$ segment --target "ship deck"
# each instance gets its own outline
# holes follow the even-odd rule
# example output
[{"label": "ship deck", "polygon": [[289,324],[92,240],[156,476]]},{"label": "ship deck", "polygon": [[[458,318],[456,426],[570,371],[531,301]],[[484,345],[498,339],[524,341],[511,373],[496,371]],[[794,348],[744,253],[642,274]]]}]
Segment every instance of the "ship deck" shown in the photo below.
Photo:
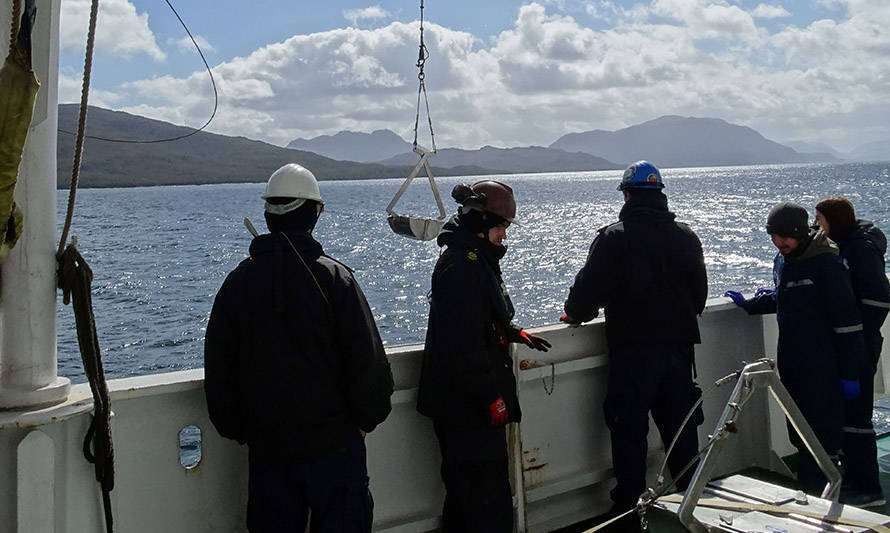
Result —
[{"label": "ship deck", "polygon": [[[890,419],[882,418],[886,414],[890,414],[890,397],[876,401],[875,408],[876,429],[879,433],[877,439],[879,471],[879,476],[884,494],[890,496]],[[676,506],[668,505],[669,509],[656,508],[648,513],[649,529],[651,533],[687,533],[686,529],[681,525],[673,512]],[[797,490],[797,485],[794,479],[785,475],[759,467],[751,467],[731,476],[739,475],[771,484],[777,492],[783,488]],[[639,521],[637,514],[633,513],[627,517],[596,531],[607,533],[633,531]],[[584,533],[606,521],[606,515],[592,518],[561,529],[556,533]],[[869,507],[866,511],[878,515],[884,515],[885,520],[881,524],[890,523],[890,497],[888,502],[880,506]],[[793,454],[782,459],[793,471],[797,458],[797,454]],[[765,531],[792,531],[777,522],[772,528]],[[868,528],[840,528],[836,531],[868,531]],[[806,530],[814,531],[818,528],[804,526]],[[703,498],[713,496],[707,490]],[[865,518],[875,518],[865,514]],[[741,524],[735,523],[737,529]]]}]

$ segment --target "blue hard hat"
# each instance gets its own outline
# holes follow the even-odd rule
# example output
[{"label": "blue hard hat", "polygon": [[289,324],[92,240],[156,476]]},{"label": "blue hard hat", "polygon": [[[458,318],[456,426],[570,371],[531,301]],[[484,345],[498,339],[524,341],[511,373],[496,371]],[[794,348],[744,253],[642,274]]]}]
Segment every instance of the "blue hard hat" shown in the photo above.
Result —
[{"label": "blue hard hat", "polygon": [[622,181],[616,190],[623,191],[627,189],[661,189],[665,187],[659,170],[652,164],[644,160],[640,160],[627,167],[623,175]]}]

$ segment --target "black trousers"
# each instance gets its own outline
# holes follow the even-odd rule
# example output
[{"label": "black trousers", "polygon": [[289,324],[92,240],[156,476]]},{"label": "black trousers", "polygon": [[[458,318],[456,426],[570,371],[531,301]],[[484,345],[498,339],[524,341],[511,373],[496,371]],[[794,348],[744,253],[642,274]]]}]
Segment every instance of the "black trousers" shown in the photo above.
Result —
[{"label": "black trousers", "polygon": [[434,427],[442,455],[441,475],[446,489],[446,494],[442,516],[442,532],[447,533],[513,533],[513,514],[512,497],[509,482],[507,447],[505,428],[487,427],[468,429],[451,428],[434,420]]},{"label": "black trousers", "polygon": [[872,367],[863,372],[860,378],[861,395],[852,401],[845,403],[845,420],[843,430],[843,454],[842,463],[844,467],[844,486],[859,491],[871,493],[881,492],[877,459],[877,451],[874,428],[872,422],[874,394],[873,382],[877,363],[881,353],[882,337],[874,334],[865,336],[870,351]]},{"label": "black trousers", "polygon": [[356,429],[355,439],[343,447],[323,456],[307,459],[292,456],[283,451],[252,444],[249,449],[249,472],[247,526],[250,533],[283,532],[304,533],[311,512],[310,532],[331,533],[371,533],[373,513],[373,502],[369,491],[364,441]]},{"label": "black trousers", "polygon": [[[693,346],[689,344],[663,344],[659,345],[626,345],[611,348],[608,390],[604,406],[606,421],[611,433],[612,459],[617,485],[610,495],[618,508],[623,510],[635,506],[639,497],[645,490],[647,439],[650,411],[667,450],[686,415],[700,394],[692,379]],[[698,451],[697,427],[704,421],[700,406],[683,430],[668,460],[668,467],[674,479]],[[685,490],[694,471],[694,465],[677,482],[677,489]]]}]

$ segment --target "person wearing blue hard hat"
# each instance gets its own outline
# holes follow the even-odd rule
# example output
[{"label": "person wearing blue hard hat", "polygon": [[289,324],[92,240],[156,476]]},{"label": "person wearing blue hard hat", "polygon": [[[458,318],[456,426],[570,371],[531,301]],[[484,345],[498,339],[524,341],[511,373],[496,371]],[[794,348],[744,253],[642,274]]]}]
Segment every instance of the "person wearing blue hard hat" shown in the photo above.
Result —
[{"label": "person wearing blue hard hat", "polygon": [[618,186],[625,200],[618,221],[600,229],[590,248],[586,264],[576,276],[564,306],[563,322],[575,324],[593,319],[604,308],[610,361],[607,396],[604,404],[605,418],[611,434],[612,458],[617,484],[610,494],[615,505],[609,514],[619,514],[634,507],[645,489],[647,438],[650,411],[666,445],[679,433],[674,449],[668,458],[668,466],[680,491],[686,488],[693,469],[681,476],[682,469],[693,461],[698,449],[697,426],[703,422],[703,414],[699,405],[689,423],[682,427],[684,419],[702,394],[693,380],[694,345],[701,342],[697,317],[703,311],[707,295],[707,281],[702,246],[696,234],[685,224],[676,221],[662,190],[665,186],[659,168],[647,161],[639,161],[627,167]]},{"label": "person wearing blue hard hat", "polygon": [[624,172],[622,180],[616,189],[620,191],[637,190],[659,190],[664,188],[664,184],[659,170],[652,164],[647,161],[639,161],[628,166]]}]

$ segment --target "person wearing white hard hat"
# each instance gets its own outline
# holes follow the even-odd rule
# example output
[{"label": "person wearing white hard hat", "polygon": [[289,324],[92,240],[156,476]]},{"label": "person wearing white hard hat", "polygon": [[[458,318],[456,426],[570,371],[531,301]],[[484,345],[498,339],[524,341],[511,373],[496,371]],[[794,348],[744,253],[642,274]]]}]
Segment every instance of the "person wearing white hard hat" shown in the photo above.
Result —
[{"label": "person wearing white hard hat", "polygon": [[[250,246],[250,256],[229,274],[216,296],[205,336],[205,391],[210,418],[220,435],[248,445],[249,467],[247,527],[251,533],[273,531],[305,531],[311,512],[311,530],[371,532],[373,503],[369,493],[364,436],[389,416],[393,386],[391,370],[369,306],[350,269],[326,255],[311,233],[325,205],[313,173],[298,164],[287,164],[271,174],[263,194],[268,233],[256,236]],[[284,410],[289,414],[286,421],[280,417]]]}]

